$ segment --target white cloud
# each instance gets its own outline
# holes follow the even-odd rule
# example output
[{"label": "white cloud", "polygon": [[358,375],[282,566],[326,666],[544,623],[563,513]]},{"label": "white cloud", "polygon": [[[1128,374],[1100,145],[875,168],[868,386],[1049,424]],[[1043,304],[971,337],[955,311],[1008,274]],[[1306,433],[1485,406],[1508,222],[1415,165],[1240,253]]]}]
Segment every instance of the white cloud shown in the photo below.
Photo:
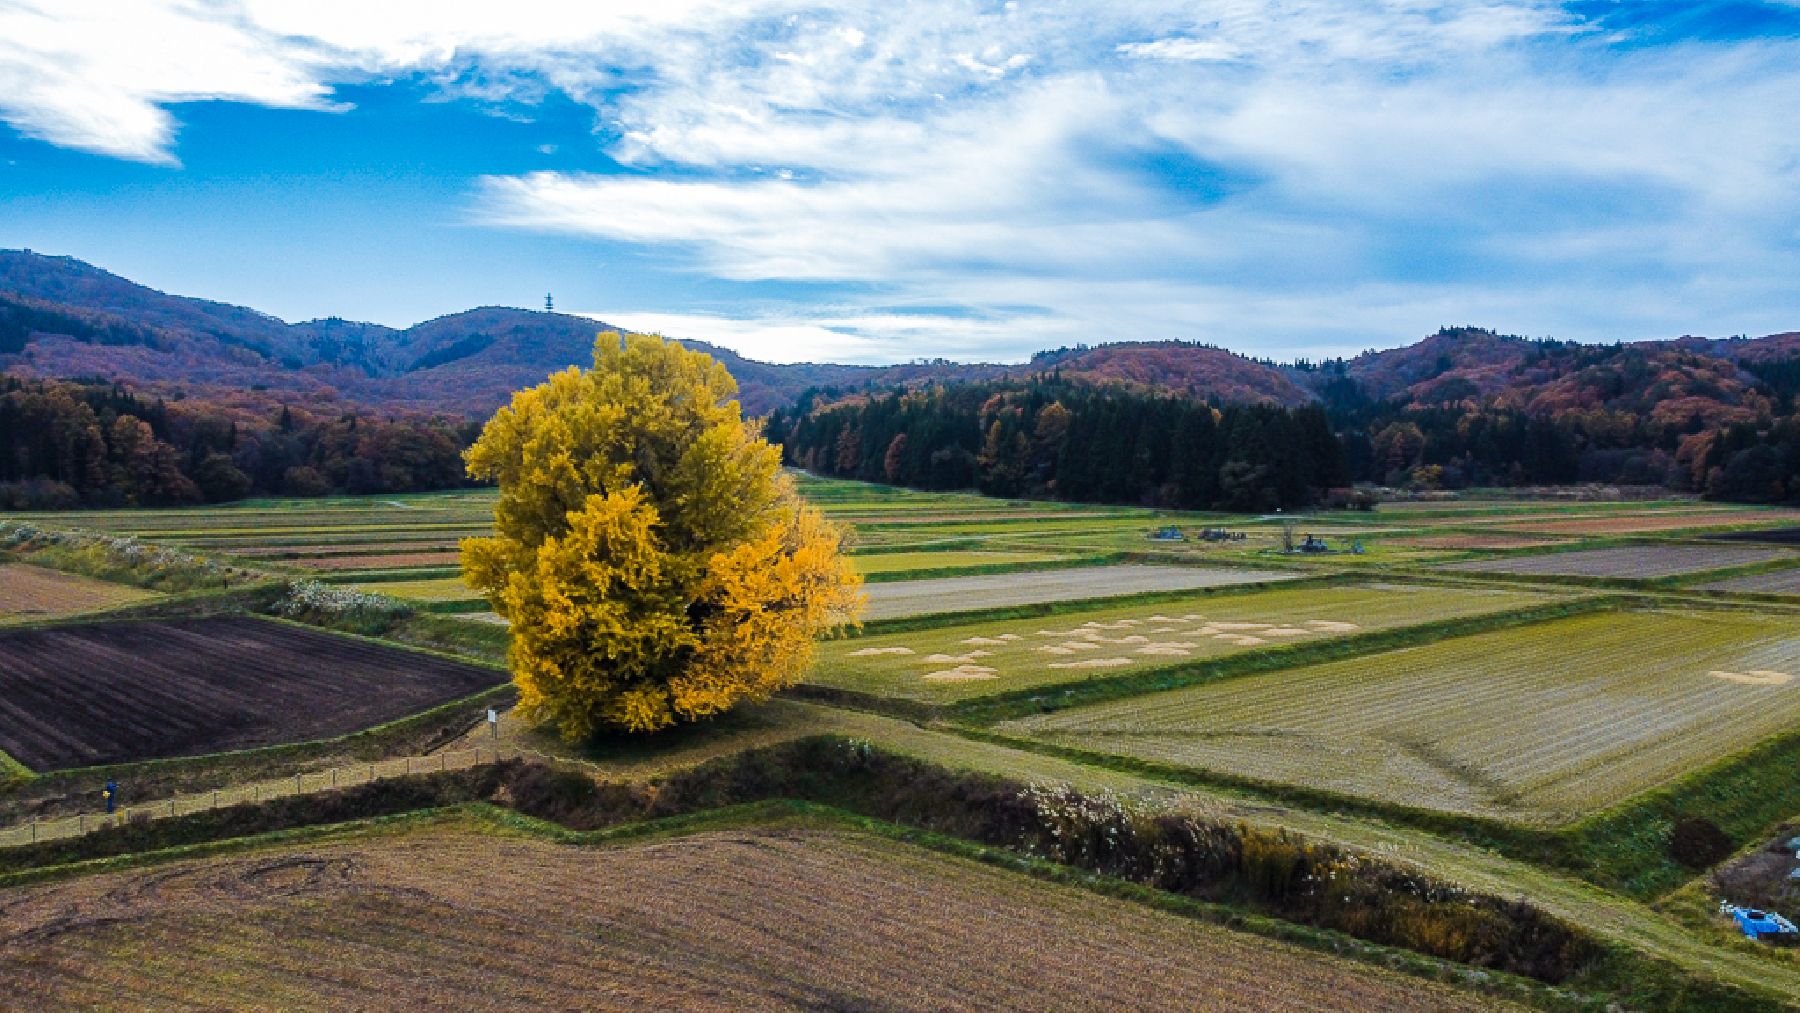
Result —
[{"label": "white cloud", "polygon": [[[1191,337],[1282,352],[1348,350],[1460,321],[1608,339],[1689,330],[1740,331],[1800,315],[1793,223],[1800,210],[1800,46],[1787,39],[1629,49],[1549,1],[1364,0],[1326,5],[1267,0],[1036,5],[963,0],[824,0],[799,6],[752,0],[635,0],[602,4],[184,0],[122,5],[83,0],[0,0],[0,116],[20,131],[71,147],[154,162],[172,159],[174,125],[164,105],[199,98],[330,109],[334,84],[413,74],[482,103],[532,103],[552,89],[594,106],[605,150],[631,174],[539,173],[479,181],[472,216],[488,225],[595,237],[670,252],[683,269],[738,281],[827,283],[831,294],[711,316],[675,305],[601,316],[788,358],[871,358],[945,354],[1016,357],[1047,344],[1110,338]],[[893,306],[960,305],[953,313],[887,313]]]},{"label": "white cloud", "polygon": [[1116,51],[1127,56],[1144,58],[1183,61],[1228,61],[1239,58],[1242,54],[1230,44],[1218,39],[1206,39],[1171,37],[1147,42],[1122,43],[1116,47]]}]

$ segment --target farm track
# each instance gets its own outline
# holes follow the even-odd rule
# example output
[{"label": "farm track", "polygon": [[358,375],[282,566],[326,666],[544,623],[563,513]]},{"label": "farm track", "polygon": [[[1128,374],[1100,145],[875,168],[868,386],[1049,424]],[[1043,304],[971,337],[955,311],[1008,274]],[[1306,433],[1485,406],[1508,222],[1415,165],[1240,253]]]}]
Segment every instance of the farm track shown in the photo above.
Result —
[{"label": "farm track", "polygon": [[8,928],[0,938],[0,972],[9,980],[9,999],[31,1007],[233,1006],[250,982],[260,1003],[287,1005],[640,1008],[647,1004],[705,1008],[1095,1009],[1484,1009],[1496,1004],[1413,979],[879,839],[840,832],[746,829],[598,850],[438,827],[370,840],[357,840],[20,888],[0,894]]}]

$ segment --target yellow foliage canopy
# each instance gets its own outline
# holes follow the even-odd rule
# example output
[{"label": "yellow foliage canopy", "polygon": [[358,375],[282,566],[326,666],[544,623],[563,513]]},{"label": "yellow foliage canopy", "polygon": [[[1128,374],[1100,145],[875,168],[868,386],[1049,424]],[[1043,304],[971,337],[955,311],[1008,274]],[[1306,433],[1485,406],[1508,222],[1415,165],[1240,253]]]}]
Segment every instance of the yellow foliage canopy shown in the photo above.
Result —
[{"label": "yellow foliage canopy", "polygon": [[773,448],[741,416],[734,379],[712,358],[655,337],[606,333],[596,344],[593,370],[570,368],[521,393],[491,419],[466,457],[471,475],[499,482],[495,537],[463,541],[463,575],[511,624],[510,661],[526,717],[552,723],[572,742],[609,728],[644,733],[715,714],[797,682],[810,661],[815,638],[860,609],[859,580],[840,554],[842,534],[800,498]]}]

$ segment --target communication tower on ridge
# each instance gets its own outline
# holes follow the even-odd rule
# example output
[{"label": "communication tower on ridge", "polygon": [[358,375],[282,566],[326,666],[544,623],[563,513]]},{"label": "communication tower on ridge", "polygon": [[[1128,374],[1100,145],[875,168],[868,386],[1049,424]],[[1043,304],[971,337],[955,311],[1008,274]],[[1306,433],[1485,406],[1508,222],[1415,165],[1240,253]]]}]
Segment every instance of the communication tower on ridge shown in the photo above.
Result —
[{"label": "communication tower on ridge", "polygon": [[553,299],[551,294],[547,293],[546,295],[544,308],[546,312],[553,312],[554,308]]}]

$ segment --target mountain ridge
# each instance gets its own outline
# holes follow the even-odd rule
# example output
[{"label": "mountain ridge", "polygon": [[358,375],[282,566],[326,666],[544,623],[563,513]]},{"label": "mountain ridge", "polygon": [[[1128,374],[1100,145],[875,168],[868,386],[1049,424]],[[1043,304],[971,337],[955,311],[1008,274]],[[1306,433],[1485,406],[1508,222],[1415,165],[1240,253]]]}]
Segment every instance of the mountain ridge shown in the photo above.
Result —
[{"label": "mountain ridge", "polygon": [[[72,257],[0,250],[0,369],[20,375],[54,379],[89,377],[128,382],[155,392],[245,393],[322,405],[481,417],[501,405],[511,391],[537,383],[551,372],[588,361],[595,334],[615,328],[601,320],[546,311],[482,305],[401,328],[331,317],[291,323],[249,307],[159,292]],[[1491,403],[1547,412],[1666,401],[1697,411],[1710,424],[1743,420],[1763,410],[1753,367],[1800,358],[1800,332],[1721,339],[1694,336],[1604,345],[1527,338],[1456,326],[1405,345],[1320,364],[1267,362],[1211,345],[1180,341],[1126,341],[1041,352],[1024,364],[919,362],[883,366],[760,362],[702,341],[677,339],[720,360],[737,379],[745,408],[758,415],[789,404],[808,388],[849,390],[933,382],[1017,379],[1054,371],[1063,378],[1234,402],[1260,402],[1292,406],[1347,397],[1421,405]]]}]

